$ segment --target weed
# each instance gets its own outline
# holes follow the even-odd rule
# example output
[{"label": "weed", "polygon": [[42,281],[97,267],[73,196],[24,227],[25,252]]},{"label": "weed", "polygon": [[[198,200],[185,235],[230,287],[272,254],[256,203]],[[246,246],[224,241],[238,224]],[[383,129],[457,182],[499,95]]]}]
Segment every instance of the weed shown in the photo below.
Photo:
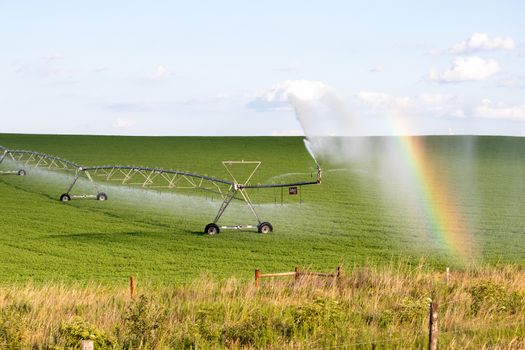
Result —
[{"label": "weed", "polygon": [[124,317],[123,326],[122,342],[125,349],[143,349],[154,348],[162,341],[161,337],[166,316],[166,311],[161,308],[158,302],[154,301],[152,298],[142,294],[138,299],[130,304]]},{"label": "weed", "polygon": [[111,336],[107,335],[95,326],[86,322],[81,317],[76,317],[68,322],[64,322],[61,324],[56,337],[56,342],[55,349],[80,349],[81,341],[84,340],[92,340],[96,350],[108,350],[116,348],[116,340]]},{"label": "weed", "polygon": [[[204,277],[188,285],[165,287],[140,283],[142,293],[136,300],[130,301],[128,288],[113,289],[97,286],[66,286],[60,285],[0,287],[0,348],[11,349],[25,348],[54,349],[76,348],[82,339],[93,339],[98,349],[193,349],[200,348],[265,349],[282,348],[286,349],[336,347],[351,348],[357,342],[365,348],[374,342],[379,346],[402,348],[421,348],[428,333],[428,299],[424,295],[432,295],[439,303],[440,347],[456,349],[501,348],[523,348],[525,314],[524,310],[525,272],[518,268],[507,266],[501,268],[487,267],[464,271],[454,271],[454,285],[436,289],[432,282],[442,275],[423,268],[414,269],[407,266],[390,265],[377,267],[369,266],[367,270],[369,283],[362,283],[358,289],[349,283],[336,287],[323,283],[316,283],[316,278],[304,279],[293,287],[291,281],[266,281],[256,292],[252,284],[235,279],[220,281]],[[81,309],[82,318],[70,315]]]}]

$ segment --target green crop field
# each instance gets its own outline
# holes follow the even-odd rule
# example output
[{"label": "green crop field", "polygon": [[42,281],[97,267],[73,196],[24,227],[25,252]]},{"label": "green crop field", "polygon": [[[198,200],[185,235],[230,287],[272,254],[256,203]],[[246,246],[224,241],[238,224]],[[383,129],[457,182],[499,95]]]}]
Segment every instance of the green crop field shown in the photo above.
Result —
[{"label": "green crop field", "polygon": [[[109,201],[79,200],[63,203],[57,200],[72,180],[72,175],[28,168],[28,176],[0,175],[0,283],[58,281],[62,282],[89,281],[111,285],[124,283],[129,274],[153,283],[178,283],[191,281],[205,272],[223,278],[231,276],[250,278],[255,267],[265,271],[288,271],[295,266],[303,266],[318,270],[332,270],[340,263],[349,268],[370,263],[384,263],[400,259],[409,263],[417,263],[423,258],[437,268],[475,263],[510,263],[522,265],[525,243],[525,138],[448,136],[421,138],[436,176],[456,204],[447,209],[455,214],[464,230],[463,238],[468,241],[467,261],[460,260],[454,252],[466,249],[459,240],[453,250],[435,231],[422,209],[424,202],[414,178],[401,175],[411,165],[396,157],[385,159],[385,154],[396,147],[396,140],[388,138],[369,138],[367,152],[361,157],[321,157],[324,172],[322,185],[302,187],[300,196],[292,196],[275,189],[251,191],[252,196],[263,219],[274,224],[274,233],[263,235],[253,231],[224,231],[214,237],[202,234],[203,227],[212,220],[220,204],[219,197],[180,191],[164,192],[102,184],[109,197]],[[227,179],[221,160],[259,160],[263,162],[254,182],[259,183],[315,179],[315,165],[305,149],[301,137],[136,137],[26,135],[0,134],[0,145],[13,149],[28,149],[59,156],[83,165],[138,165],[184,170]],[[222,224],[252,224],[255,220],[240,201],[227,211]]]}]

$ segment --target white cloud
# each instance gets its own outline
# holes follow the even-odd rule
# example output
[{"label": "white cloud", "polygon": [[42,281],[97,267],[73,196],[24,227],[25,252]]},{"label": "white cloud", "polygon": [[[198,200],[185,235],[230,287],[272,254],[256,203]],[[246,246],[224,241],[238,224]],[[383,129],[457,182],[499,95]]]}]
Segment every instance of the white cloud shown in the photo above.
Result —
[{"label": "white cloud", "polygon": [[130,128],[136,124],[137,123],[133,120],[118,118],[115,121],[112,126],[115,128],[122,129]]},{"label": "white cloud", "polygon": [[64,55],[60,53],[50,53],[52,54],[45,55],[43,58],[48,61],[56,61],[64,59]]},{"label": "white cloud", "polygon": [[493,59],[485,59],[475,56],[468,57],[456,57],[453,61],[453,65],[448,69],[440,71],[433,68],[429,73],[428,78],[433,81],[448,83],[448,82],[477,81],[485,79],[495,74],[500,71],[500,67],[497,61]]},{"label": "white cloud", "polygon": [[508,106],[494,103],[488,99],[484,99],[476,103],[472,102],[465,102],[463,98],[451,95],[431,94],[422,94],[414,96],[396,96],[380,92],[361,92],[356,95],[358,99],[367,109],[379,109],[382,115],[386,111],[390,114],[411,117],[442,117],[449,118],[451,117],[460,119],[467,118],[502,119],[506,120],[525,121],[525,105]]},{"label": "white cloud", "polygon": [[329,96],[333,96],[335,94],[334,90],[320,81],[298,80],[289,80],[273,85],[270,89],[257,95],[247,106],[259,111],[278,110],[290,110],[292,105],[296,102],[303,103],[303,102],[314,103],[318,103]]},{"label": "white cloud", "polygon": [[282,83],[274,85],[265,95],[265,98],[269,101],[287,101],[291,98],[297,99],[303,101],[314,101],[322,99],[327,94],[332,92],[332,89],[320,81],[298,80],[289,80]]},{"label": "white cloud", "polygon": [[72,73],[64,68],[64,62],[62,62],[63,56],[59,54],[53,54],[51,55],[44,56],[39,59],[18,60],[14,62],[15,72],[29,77],[46,78],[62,78]]},{"label": "white cloud", "polygon": [[172,72],[164,66],[160,65],[156,68],[155,72],[147,76],[146,78],[150,80],[162,80],[168,78],[174,74],[173,72]]},{"label": "white cloud", "polygon": [[465,118],[465,113],[463,109],[461,108],[459,108],[457,109],[452,112],[452,116],[458,118]]},{"label": "white cloud", "polygon": [[273,112],[285,109],[294,112],[298,121],[304,130],[304,134],[310,137],[314,137],[322,135],[349,135],[351,130],[353,133],[359,125],[355,125],[355,117],[347,110],[345,102],[334,89],[320,81],[302,80],[289,80],[274,85],[269,89],[257,95],[247,106],[260,112],[272,111]]},{"label": "white cloud", "polygon": [[371,92],[365,91],[357,94],[357,99],[368,107],[384,109],[397,113],[410,114],[421,114],[437,116],[463,116],[460,106],[460,102],[458,97],[450,95],[436,94],[420,94],[412,97],[406,96],[396,96],[380,92]]},{"label": "white cloud", "polygon": [[397,99],[393,96],[386,93],[365,91],[357,94],[358,99],[364,103],[373,107],[390,107],[396,104],[395,100]]},{"label": "white cloud", "polygon": [[108,70],[108,67],[103,66],[99,66],[99,67],[92,68],[90,72],[90,73],[94,73],[96,74],[104,72]]},{"label": "white cloud", "polygon": [[504,79],[500,81],[498,85],[500,87],[510,87],[514,85],[515,84],[514,80],[510,79]]},{"label": "white cloud", "polygon": [[515,42],[512,38],[508,37],[492,37],[485,33],[475,32],[472,36],[465,40],[453,46],[449,51],[454,54],[463,53],[482,51],[501,50],[512,50],[516,48]]},{"label": "white cloud", "polygon": [[383,72],[384,70],[384,66],[381,64],[377,65],[376,66],[371,68],[370,70],[369,68],[369,72],[376,73]]},{"label": "white cloud", "polygon": [[500,119],[504,119],[521,121],[525,121],[525,105],[517,106],[506,106],[499,104],[495,104],[488,99],[481,100],[481,104],[474,109],[474,115],[479,118]]},{"label": "white cloud", "polygon": [[496,86],[502,88],[500,87],[509,88],[509,87],[516,88],[524,88],[525,86],[525,77],[524,75],[516,74],[503,74],[500,79],[496,84]]}]

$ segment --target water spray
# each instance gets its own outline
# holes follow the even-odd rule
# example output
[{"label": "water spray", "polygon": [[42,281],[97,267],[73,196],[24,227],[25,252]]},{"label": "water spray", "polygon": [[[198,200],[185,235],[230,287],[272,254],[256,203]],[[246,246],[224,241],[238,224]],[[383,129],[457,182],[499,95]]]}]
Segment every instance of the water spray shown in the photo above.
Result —
[{"label": "water spray", "polygon": [[[13,151],[6,148],[0,145],[0,166],[5,160],[15,162],[17,161],[15,155],[17,151]],[[0,175],[12,175],[25,176],[26,174],[26,170],[21,168],[20,169],[14,170],[4,170],[0,171]]]},{"label": "water spray", "polygon": [[[256,229],[261,233],[268,233],[273,231],[273,226],[268,222],[262,220],[258,214],[246,190],[250,189],[279,188],[288,187],[296,192],[298,186],[321,184],[321,169],[306,139],[305,141],[305,147],[316,163],[318,172],[316,181],[304,181],[281,184],[274,183],[253,185],[248,184],[260,165],[261,161],[224,161],[223,164],[232,180],[225,180],[178,170],[170,170],[137,166],[105,165],[107,166],[82,166],[62,158],[33,151],[5,149],[0,159],[0,165],[7,156],[9,161],[26,166],[46,170],[59,170],[68,172],[73,174],[73,180],[67,190],[60,197],[60,201],[67,202],[76,199],[95,199],[99,201],[108,201],[107,193],[85,194],[71,193],[79,180],[85,178],[91,183],[96,185],[95,178],[107,182],[114,182],[127,186],[138,186],[144,189],[190,189],[210,192],[219,195],[223,200],[215,219],[205,227],[204,232],[211,235],[219,233],[221,229]],[[217,225],[220,219],[232,200],[244,201],[257,221],[257,224],[241,225]],[[229,169],[234,164],[255,167],[247,178],[239,182]]]},{"label": "water spray", "polygon": [[318,161],[315,156],[311,143],[307,138],[304,138],[303,141],[306,149],[315,163],[317,167],[317,181],[320,185],[322,178],[322,170],[320,165]]}]

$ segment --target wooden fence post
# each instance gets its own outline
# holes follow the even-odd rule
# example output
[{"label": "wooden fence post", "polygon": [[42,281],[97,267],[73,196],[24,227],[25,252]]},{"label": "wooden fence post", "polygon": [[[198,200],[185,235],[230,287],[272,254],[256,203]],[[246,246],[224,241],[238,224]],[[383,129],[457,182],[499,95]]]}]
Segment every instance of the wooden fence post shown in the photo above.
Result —
[{"label": "wooden fence post", "polygon": [[81,340],[81,345],[80,349],[83,350],[94,350],[94,344],[93,340]]},{"label": "wooden fence post", "polygon": [[295,273],[294,278],[294,283],[297,284],[299,280],[300,275],[300,271],[299,267],[296,266],[294,270]]},{"label": "wooden fence post", "polygon": [[428,349],[431,350],[437,350],[438,340],[438,306],[437,302],[433,300],[430,305],[429,326],[429,342]]},{"label": "wooden fence post", "polygon": [[259,269],[255,269],[255,286],[258,290],[259,286],[260,272],[260,270]]},{"label": "wooden fence post", "polygon": [[450,270],[449,267],[446,267],[446,273],[445,280],[447,287],[449,283],[449,274]]},{"label": "wooden fence post", "polygon": [[335,286],[338,288],[342,287],[341,286],[341,278],[342,270],[341,265],[338,265],[337,270],[336,276],[335,279]]},{"label": "wooden fence post", "polygon": [[135,293],[135,281],[133,277],[134,276],[130,276],[130,295],[131,299],[134,299]]}]

